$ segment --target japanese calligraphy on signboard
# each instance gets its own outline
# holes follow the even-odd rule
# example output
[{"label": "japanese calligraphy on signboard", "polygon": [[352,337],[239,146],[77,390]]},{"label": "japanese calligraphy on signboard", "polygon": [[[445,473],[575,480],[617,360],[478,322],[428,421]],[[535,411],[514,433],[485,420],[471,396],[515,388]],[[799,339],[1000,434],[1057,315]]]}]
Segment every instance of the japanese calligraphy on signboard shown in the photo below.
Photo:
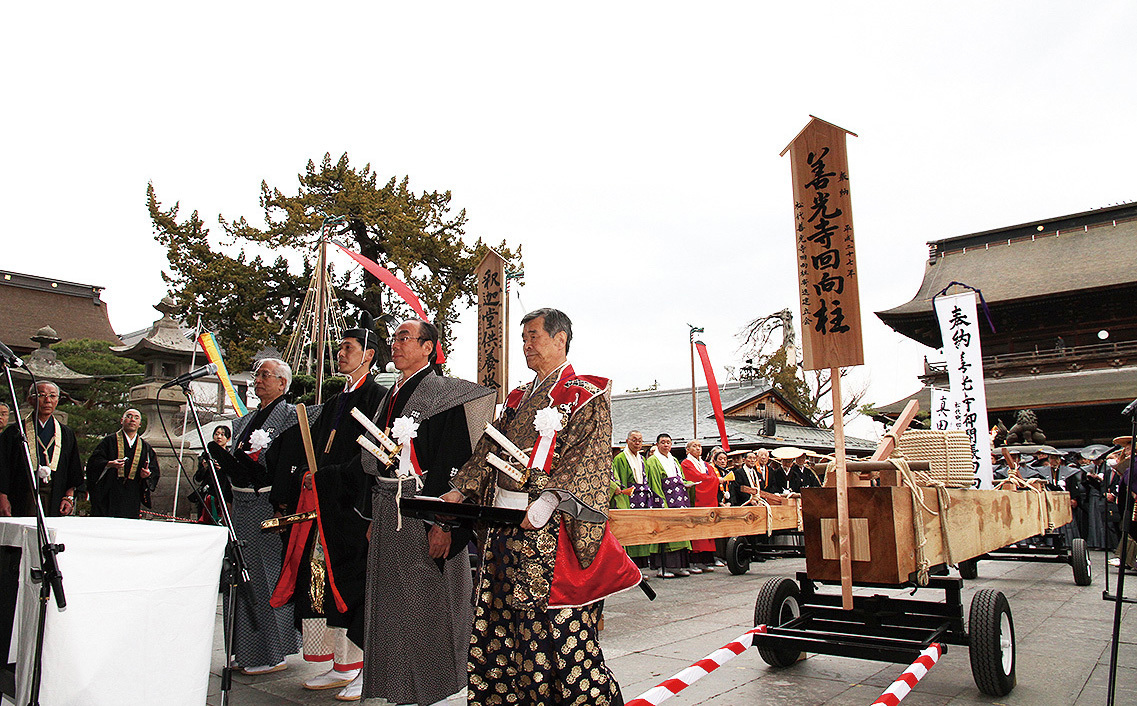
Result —
[{"label": "japanese calligraphy on signboard", "polygon": [[937,297],[933,303],[941,332],[949,379],[950,392],[944,406],[951,409],[948,429],[959,429],[966,432],[971,443],[974,472],[981,488],[992,488],[991,451],[978,320],[975,293],[970,291],[964,293]]},{"label": "japanese calligraphy on signboard", "polygon": [[930,412],[932,429],[938,431],[962,430],[962,415],[958,401],[950,391],[934,387],[930,389],[931,407]]},{"label": "japanese calligraphy on signboard", "polygon": [[790,152],[793,186],[795,242],[797,258],[797,276],[802,326],[803,368],[809,370],[859,365],[864,363],[850,187],[845,138],[848,131],[813,117],[810,122],[782,153]]},{"label": "japanese calligraphy on signboard", "polygon": [[496,252],[489,250],[476,270],[478,289],[478,383],[497,390],[497,402],[504,402],[506,382],[504,368],[505,262]]}]

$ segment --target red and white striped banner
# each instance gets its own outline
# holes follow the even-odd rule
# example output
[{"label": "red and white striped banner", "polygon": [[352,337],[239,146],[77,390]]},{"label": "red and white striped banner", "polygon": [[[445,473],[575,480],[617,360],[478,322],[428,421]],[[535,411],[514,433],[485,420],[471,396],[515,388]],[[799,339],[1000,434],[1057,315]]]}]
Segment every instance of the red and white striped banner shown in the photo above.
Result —
[{"label": "red and white striped banner", "polygon": [[766,633],[766,625],[760,625],[751,630],[655,687],[626,703],[626,706],[656,706],[689,686],[743,652],[752,646],[755,633]]},{"label": "red and white striped banner", "polygon": [[924,650],[913,664],[874,702],[871,706],[896,706],[926,674],[944,652],[944,646],[940,643],[933,643],[930,647]]}]

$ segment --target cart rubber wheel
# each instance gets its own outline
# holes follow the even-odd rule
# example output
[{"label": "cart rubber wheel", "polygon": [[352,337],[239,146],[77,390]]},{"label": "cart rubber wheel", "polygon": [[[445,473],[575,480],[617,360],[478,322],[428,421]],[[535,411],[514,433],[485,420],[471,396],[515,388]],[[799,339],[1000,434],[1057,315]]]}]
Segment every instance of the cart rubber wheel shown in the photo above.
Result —
[{"label": "cart rubber wheel", "polygon": [[980,691],[991,696],[1003,696],[1009,694],[1016,686],[1016,653],[1014,627],[1009,605],[1003,593],[990,589],[981,589],[973,596],[969,616],[969,647],[973,678]]},{"label": "cart rubber wheel", "polygon": [[1071,543],[1071,560],[1075,585],[1081,586],[1089,586],[1092,582],[1092,571],[1089,554],[1086,548],[1085,540],[1081,538],[1074,538]]},{"label": "cart rubber wheel", "polygon": [[[800,588],[795,580],[785,577],[774,577],[765,582],[757,598],[754,615],[754,625],[780,626],[801,616],[800,598]],[[796,649],[764,647],[759,644],[758,649],[761,658],[769,665],[775,667],[787,667],[795,663],[800,657],[801,651]]]},{"label": "cart rubber wheel", "polygon": [[741,575],[747,573],[750,567],[749,548],[742,537],[732,537],[727,540],[725,549],[726,561],[729,572],[733,575]]},{"label": "cart rubber wheel", "polygon": [[978,559],[969,559],[964,561],[959,562],[958,567],[960,577],[966,580],[973,580],[978,578]]}]

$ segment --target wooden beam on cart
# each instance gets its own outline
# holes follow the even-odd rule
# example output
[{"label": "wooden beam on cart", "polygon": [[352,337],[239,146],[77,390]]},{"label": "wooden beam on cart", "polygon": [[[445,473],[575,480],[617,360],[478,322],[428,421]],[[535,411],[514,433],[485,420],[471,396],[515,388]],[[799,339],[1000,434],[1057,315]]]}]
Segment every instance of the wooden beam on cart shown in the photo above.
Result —
[{"label": "wooden beam on cart", "polygon": [[[714,507],[635,509],[613,509],[609,511],[609,528],[620,543],[627,546],[700,539],[709,539],[767,534],[768,530],[799,530],[799,498],[787,498],[782,505],[771,505],[768,512],[765,506]],[[768,528],[768,519],[773,521]]]}]

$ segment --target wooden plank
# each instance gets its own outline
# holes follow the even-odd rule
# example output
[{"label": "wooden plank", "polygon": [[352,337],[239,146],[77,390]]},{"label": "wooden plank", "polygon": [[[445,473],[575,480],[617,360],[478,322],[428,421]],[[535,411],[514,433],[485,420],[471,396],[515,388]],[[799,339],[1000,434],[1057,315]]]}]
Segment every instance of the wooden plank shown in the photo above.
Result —
[{"label": "wooden plank", "polygon": [[505,321],[506,295],[505,260],[492,249],[488,249],[475,271],[478,292],[478,383],[496,390],[498,403],[504,402],[506,389],[506,357],[508,353],[505,340],[507,322]]},{"label": "wooden plank", "polygon": [[869,461],[882,461],[888,458],[895,448],[896,439],[908,428],[920,408],[917,399],[910,399],[904,409],[891,428],[888,434],[883,437],[874,453]]},{"label": "wooden plank", "polygon": [[[952,563],[972,558],[1047,531],[1047,515],[1040,511],[1040,497],[1048,508],[1050,523],[1057,528],[1072,520],[1068,492],[1048,491],[1041,495],[1031,491],[960,489],[948,489],[949,506],[947,520]],[[938,558],[942,564],[946,559],[946,549],[943,544],[939,518],[923,514],[928,544],[926,548],[930,557]],[[922,488],[925,501],[933,510],[939,508],[934,488]]]},{"label": "wooden plank", "polygon": [[[862,562],[872,561],[867,518],[850,518],[852,560]],[[822,557],[827,560],[834,560],[839,559],[838,534],[836,519],[822,518],[821,523]]]},{"label": "wooden plank", "polygon": [[[609,526],[613,534],[622,545],[629,546],[665,542],[765,534],[767,530],[767,509],[761,506],[738,507],[631,509],[609,509]],[[770,507],[773,523],[772,530],[798,529],[798,499],[789,497],[783,505]]]},{"label": "wooden plank", "polygon": [[[939,516],[919,510],[926,543],[923,550],[930,565],[955,564],[1047,531],[1047,523],[1057,527],[1072,521],[1068,492],[1049,491],[1041,494],[1029,491],[961,489],[946,489],[948,500],[946,544]],[[849,488],[849,510],[852,523],[863,517],[867,523],[869,551],[873,561],[853,563],[853,581],[859,583],[902,584],[912,579],[917,569],[917,540],[914,526],[911,491],[906,487]],[[808,574],[811,579],[833,581],[841,579],[839,560],[826,558],[824,520],[836,521],[836,489],[821,488],[803,490],[802,503]],[[934,511],[940,510],[936,488],[920,488],[925,504]]]},{"label": "wooden plank", "polygon": [[843,404],[841,394],[841,382],[840,369],[834,366],[830,371],[831,377],[833,414],[834,422],[833,426],[835,446],[835,467],[837,498],[836,503],[838,552],[839,556],[843,609],[852,610],[854,605],[852,593],[852,558],[850,520],[848,504],[848,495],[849,485],[846,465],[844,432],[843,427]]}]

